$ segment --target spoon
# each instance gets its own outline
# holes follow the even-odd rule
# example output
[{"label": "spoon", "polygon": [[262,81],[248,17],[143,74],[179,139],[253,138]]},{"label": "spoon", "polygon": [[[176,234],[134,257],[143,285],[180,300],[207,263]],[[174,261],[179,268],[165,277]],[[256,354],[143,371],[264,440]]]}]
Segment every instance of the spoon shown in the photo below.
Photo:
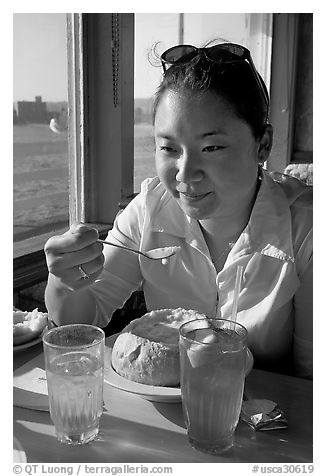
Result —
[{"label": "spoon", "polygon": [[166,259],[174,255],[181,250],[179,246],[166,247],[153,249],[148,251],[144,252],[123,246],[110,242],[104,240],[98,239],[98,241],[104,244],[110,245],[118,248],[125,249],[132,252],[139,254],[147,258],[155,260],[159,260]]}]

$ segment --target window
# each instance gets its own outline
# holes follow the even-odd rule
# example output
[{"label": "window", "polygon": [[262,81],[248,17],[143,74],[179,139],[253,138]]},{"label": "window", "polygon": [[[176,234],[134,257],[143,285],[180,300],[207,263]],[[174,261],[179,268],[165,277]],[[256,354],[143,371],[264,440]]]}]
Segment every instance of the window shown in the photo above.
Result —
[{"label": "window", "polygon": [[48,233],[53,234],[55,230],[67,227],[69,214],[68,171],[68,140],[67,127],[68,97],[66,35],[66,14],[14,14],[13,23],[14,31],[13,146],[13,235],[15,246],[15,256],[19,256],[42,247],[40,237]]},{"label": "window", "polygon": [[[88,222],[105,231],[110,227],[118,210],[133,192],[133,63],[134,55],[133,42],[133,14],[67,14],[68,72],[68,98],[69,107],[68,112],[69,202],[69,220]],[[46,279],[47,273],[43,248],[47,235],[41,235],[37,243],[33,237],[22,252],[14,256],[14,289],[18,290]],[[53,230],[47,236],[53,235]],[[15,246],[17,252],[17,242]]]}]

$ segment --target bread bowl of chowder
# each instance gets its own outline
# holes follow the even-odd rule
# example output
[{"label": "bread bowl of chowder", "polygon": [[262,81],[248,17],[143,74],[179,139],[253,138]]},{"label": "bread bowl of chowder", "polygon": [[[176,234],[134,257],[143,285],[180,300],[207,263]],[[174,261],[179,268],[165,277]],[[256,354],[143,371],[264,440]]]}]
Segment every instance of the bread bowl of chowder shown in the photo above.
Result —
[{"label": "bread bowl of chowder", "polygon": [[179,386],[180,382],[179,343],[179,328],[183,323],[195,319],[206,319],[206,316],[194,310],[178,309],[162,309],[149,312],[141,317],[130,322],[120,333],[114,343],[111,356],[111,365],[117,374],[132,381],[154,386],[166,386],[170,387]]},{"label": "bread bowl of chowder", "polygon": [[26,311],[22,311],[15,309],[13,311],[13,344],[14,346],[23,344],[32,340],[40,336],[46,326],[48,321],[48,317],[47,313],[39,312],[37,308],[30,312]]}]

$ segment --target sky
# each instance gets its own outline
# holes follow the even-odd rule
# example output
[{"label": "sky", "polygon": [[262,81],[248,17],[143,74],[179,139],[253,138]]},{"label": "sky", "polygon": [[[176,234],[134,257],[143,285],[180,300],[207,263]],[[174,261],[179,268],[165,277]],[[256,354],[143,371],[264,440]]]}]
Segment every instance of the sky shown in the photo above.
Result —
[{"label": "sky", "polygon": [[[67,99],[67,66],[66,35],[66,16],[62,13],[14,13],[13,18],[13,101],[22,100],[34,101],[35,96],[42,96],[43,101],[61,101]],[[136,13],[135,37],[136,41],[135,64],[135,97],[150,97],[159,81],[161,76],[160,68],[153,67],[148,60],[147,53],[156,42],[160,42],[160,52],[173,45],[178,43],[178,31],[179,13]],[[246,14],[238,13],[225,14],[221,13],[184,13],[184,42],[199,46],[207,41],[217,37],[222,37],[232,41],[243,42],[246,36]]]},{"label": "sky", "polygon": [[61,101],[67,99],[67,72],[66,39],[66,23],[65,14],[49,13],[19,13],[13,15],[13,100],[34,100],[39,94],[46,101]]}]

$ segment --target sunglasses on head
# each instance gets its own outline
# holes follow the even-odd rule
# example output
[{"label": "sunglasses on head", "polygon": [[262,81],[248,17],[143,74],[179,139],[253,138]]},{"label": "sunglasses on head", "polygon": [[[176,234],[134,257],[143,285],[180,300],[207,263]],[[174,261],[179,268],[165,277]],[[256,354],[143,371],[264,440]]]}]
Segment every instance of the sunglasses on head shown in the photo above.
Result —
[{"label": "sunglasses on head", "polygon": [[242,62],[247,62],[249,65],[258,87],[262,94],[268,111],[269,107],[269,100],[267,92],[257,71],[251,57],[250,51],[246,48],[240,45],[232,43],[223,43],[212,47],[200,48],[190,45],[178,45],[170,48],[161,55],[161,60],[164,73],[166,72],[169,66],[177,64],[184,64],[192,60],[196,55],[203,54],[208,61],[220,64],[232,64]]}]

